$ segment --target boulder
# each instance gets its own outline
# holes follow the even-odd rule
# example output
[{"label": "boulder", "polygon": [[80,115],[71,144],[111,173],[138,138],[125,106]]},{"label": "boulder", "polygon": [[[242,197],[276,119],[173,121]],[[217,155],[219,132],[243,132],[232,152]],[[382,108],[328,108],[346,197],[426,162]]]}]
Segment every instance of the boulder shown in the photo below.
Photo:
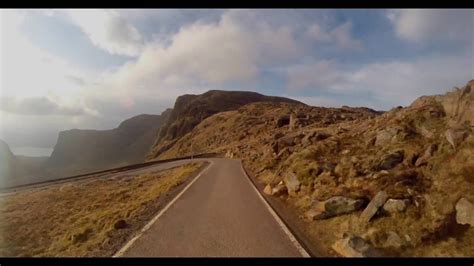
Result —
[{"label": "boulder", "polygon": [[286,115],[279,117],[276,122],[276,127],[281,127],[289,124],[290,122],[290,116]]},{"label": "boulder", "polygon": [[332,246],[333,250],[335,251],[340,255],[344,257],[378,257],[382,255],[374,248],[362,238],[358,236],[350,236],[350,235],[336,241]]},{"label": "boulder", "polygon": [[294,173],[290,172],[289,173],[285,175],[284,182],[286,187],[289,194],[289,195],[294,196],[296,195],[296,192],[298,192],[300,188],[300,184],[301,185],[297,177]]},{"label": "boulder", "polygon": [[117,229],[122,229],[127,227],[128,225],[126,221],[122,219],[117,220],[114,224],[114,228]]},{"label": "boulder", "polygon": [[399,150],[394,152],[393,152],[384,156],[380,161],[377,167],[378,170],[388,170],[393,168],[400,163],[403,162],[404,156],[404,152],[403,150]]},{"label": "boulder", "polygon": [[378,211],[380,207],[382,207],[385,203],[387,201],[388,197],[387,193],[384,191],[379,191],[375,196],[369,203],[362,213],[360,217],[360,221],[365,224],[367,224]]},{"label": "boulder", "polygon": [[358,199],[353,199],[341,196],[336,196],[324,201],[319,201],[315,202],[310,210],[306,212],[305,216],[311,220],[325,219],[340,215],[345,214],[359,210],[364,206],[364,200]]},{"label": "boulder", "polygon": [[383,206],[383,210],[391,214],[394,214],[405,211],[407,207],[407,201],[409,200],[393,199],[388,199]]},{"label": "boulder", "polygon": [[469,201],[465,198],[463,196],[457,203],[455,207],[456,211],[456,222],[463,225],[468,224],[471,226],[474,226],[474,204]]}]

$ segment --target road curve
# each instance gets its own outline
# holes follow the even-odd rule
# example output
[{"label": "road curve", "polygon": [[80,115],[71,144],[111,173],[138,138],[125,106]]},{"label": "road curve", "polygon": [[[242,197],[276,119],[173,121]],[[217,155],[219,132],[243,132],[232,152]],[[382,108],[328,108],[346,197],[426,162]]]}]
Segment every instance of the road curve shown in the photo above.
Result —
[{"label": "road curve", "polygon": [[[275,257],[301,257],[302,253],[293,242],[271,213],[243,171],[239,160],[227,159],[205,159],[211,163],[183,193],[168,207],[144,233],[130,242],[119,252],[119,256],[130,257]],[[185,163],[191,160],[184,160],[176,163]]]}]

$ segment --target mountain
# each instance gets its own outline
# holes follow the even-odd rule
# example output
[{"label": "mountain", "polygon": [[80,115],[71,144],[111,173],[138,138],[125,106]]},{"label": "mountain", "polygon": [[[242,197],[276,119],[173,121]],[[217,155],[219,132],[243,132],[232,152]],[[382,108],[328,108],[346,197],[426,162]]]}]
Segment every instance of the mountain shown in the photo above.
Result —
[{"label": "mountain", "polygon": [[148,157],[152,158],[163,152],[172,146],[175,141],[190,131],[204,119],[216,113],[225,111],[234,110],[246,104],[257,102],[274,102],[272,103],[285,102],[303,105],[305,104],[288,98],[269,96],[263,95],[255,92],[245,91],[231,91],[211,90],[207,92],[199,95],[183,95],[178,97],[170,115],[169,119],[161,129],[151,152]]},{"label": "mountain", "polygon": [[116,128],[108,130],[86,130],[74,129],[60,132],[58,138],[57,142],[51,155],[46,164],[46,166],[51,174],[57,176],[71,175],[110,168],[142,162],[149,150],[162,124],[168,119],[171,109],[168,109],[160,115],[150,115],[144,114],[133,117],[124,121]]},{"label": "mountain", "polygon": [[[474,223],[472,214],[474,210],[474,101],[474,79],[461,88],[455,88],[446,94],[420,97],[407,107],[397,107],[385,112],[378,112],[365,108],[320,108],[291,103],[251,103],[232,110],[214,114],[206,118],[185,135],[177,139],[171,147],[156,157],[161,159],[187,155],[194,153],[217,152],[242,159],[245,166],[265,188],[264,192],[272,196],[303,219],[308,237],[324,249],[324,253],[331,255],[338,254],[343,256],[356,253],[366,257],[368,251],[377,251],[392,256],[474,256]],[[356,242],[366,251],[356,250],[350,244]]]}]

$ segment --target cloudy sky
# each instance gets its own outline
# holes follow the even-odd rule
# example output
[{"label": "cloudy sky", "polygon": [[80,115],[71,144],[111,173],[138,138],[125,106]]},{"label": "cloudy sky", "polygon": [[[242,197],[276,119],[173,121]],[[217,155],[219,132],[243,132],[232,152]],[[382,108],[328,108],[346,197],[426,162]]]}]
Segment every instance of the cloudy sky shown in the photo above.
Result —
[{"label": "cloudy sky", "polygon": [[456,86],[461,86],[474,77],[474,10],[216,10],[2,10],[0,14],[0,138],[6,141],[17,154],[47,154],[55,144],[59,131],[73,128],[90,129],[107,129],[116,127],[122,120],[143,113],[159,114],[166,108],[172,106],[176,97],[186,93],[201,93],[210,89],[249,90],[298,99],[308,104],[322,106],[366,106],[382,110],[401,105],[407,105],[421,95],[442,93]]}]

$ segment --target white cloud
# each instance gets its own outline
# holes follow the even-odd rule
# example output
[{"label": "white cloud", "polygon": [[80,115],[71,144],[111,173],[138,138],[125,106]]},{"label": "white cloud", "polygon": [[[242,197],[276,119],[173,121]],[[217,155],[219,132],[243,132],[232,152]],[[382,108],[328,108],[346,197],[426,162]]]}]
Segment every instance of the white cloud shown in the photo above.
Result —
[{"label": "white cloud", "polygon": [[434,41],[471,41],[471,46],[474,39],[474,33],[473,29],[474,21],[474,10],[436,9],[437,10],[422,9],[404,9],[402,10],[391,10],[387,12],[387,16],[394,26],[397,36],[405,40],[413,42]]},{"label": "white cloud", "polygon": [[412,60],[397,60],[379,63],[372,63],[360,66],[356,69],[350,69],[333,61],[324,61],[306,65],[287,68],[287,85],[289,90],[313,90],[313,92],[326,91],[348,96],[372,95],[375,101],[367,103],[369,107],[386,109],[399,105],[408,105],[419,96],[426,95],[441,94],[455,86],[462,86],[474,77],[473,55],[468,53],[454,56],[436,55],[416,58]]},{"label": "white cloud", "polygon": [[77,25],[88,37],[94,45],[112,54],[131,56],[136,56],[140,54],[144,41],[139,31],[117,12],[113,10],[106,10],[79,9],[75,10],[68,10],[67,12],[73,23]]},{"label": "white cloud", "polygon": [[167,46],[157,42],[148,44],[138,58],[115,70],[103,74],[100,85],[94,87],[88,95],[97,98],[102,94],[117,98],[117,102],[125,106],[133,106],[140,97],[145,98],[154,97],[164,99],[173,99],[180,94],[194,92],[199,93],[205,90],[222,85],[227,82],[250,82],[258,77],[259,72],[262,67],[282,64],[299,58],[303,51],[293,35],[292,29],[288,27],[273,27],[263,22],[255,23],[250,26],[241,23],[232,16],[224,14],[218,22],[199,22],[183,27],[171,37],[171,43]]},{"label": "white cloud", "polygon": [[69,116],[90,115],[97,116],[98,112],[84,106],[80,103],[75,102],[75,103],[65,101],[61,101],[60,97],[51,97],[27,97],[23,98],[3,97],[0,100],[0,110],[11,113],[25,115],[62,115]]},{"label": "white cloud", "polygon": [[346,22],[330,30],[324,27],[317,23],[310,25],[307,30],[307,35],[309,38],[318,42],[327,43],[333,43],[342,49],[354,50],[358,50],[362,49],[362,45],[361,41],[352,37],[351,29],[352,30],[352,22]]}]

